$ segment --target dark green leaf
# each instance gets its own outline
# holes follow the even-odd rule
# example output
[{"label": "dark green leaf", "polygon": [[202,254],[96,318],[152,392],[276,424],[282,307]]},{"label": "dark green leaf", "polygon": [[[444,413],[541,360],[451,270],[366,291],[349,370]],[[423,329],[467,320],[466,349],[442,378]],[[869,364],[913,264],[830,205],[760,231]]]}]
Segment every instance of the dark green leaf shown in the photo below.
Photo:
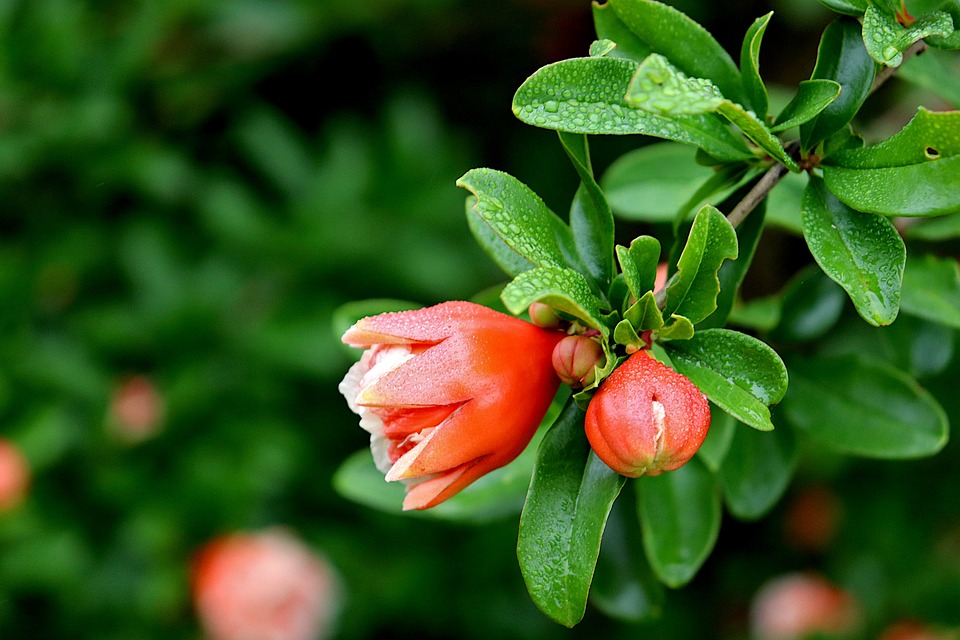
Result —
[{"label": "dark green leaf", "polygon": [[660,117],[629,106],[624,99],[631,78],[638,65],[635,61],[609,57],[568,59],[541,68],[522,84],[513,98],[513,112],[522,121],[535,126],[572,133],[591,134],[641,134],[668,139],[702,148],[718,159],[728,162],[754,158],[741,138],[715,114],[669,118]]},{"label": "dark green leaf", "polygon": [[583,615],[607,517],[625,479],[601,462],[589,448],[583,429],[584,412],[571,402],[545,436],[538,450],[532,478],[520,521],[517,553],[522,574],[532,599],[541,610],[554,620],[569,627],[579,622]]},{"label": "dark green leaf", "polygon": [[639,236],[632,241],[630,247],[616,246],[616,252],[626,283],[634,297],[638,299],[654,288],[661,249],[659,241],[651,236]]},{"label": "dark green leaf", "polygon": [[682,342],[670,342],[663,345],[676,370],[690,379],[712,402],[737,419],[757,429],[765,431],[773,429],[767,405],[779,402],[787,389],[787,370],[776,352],[760,340],[739,332],[723,329],[709,329],[696,332],[692,339]]},{"label": "dark green leaf", "polygon": [[661,581],[672,588],[683,586],[692,579],[712,550],[719,532],[721,517],[721,501],[717,481],[713,474],[695,457],[679,469],[653,477],[643,477],[636,482],[644,547],[651,565]]},{"label": "dark green leaf", "polygon": [[759,72],[759,58],[761,43],[765,30],[773,14],[772,10],[754,22],[748,30],[742,43],[740,59],[740,70],[742,82],[748,99],[748,103],[758,117],[765,118],[768,110],[768,94]]},{"label": "dark green leaf", "polygon": [[581,186],[577,191],[570,211],[570,226],[577,249],[589,273],[604,291],[612,280],[614,269],[613,261],[614,229],[613,214],[605,196],[593,176],[587,139],[585,135],[559,132],[560,141],[571,160],[581,180]]},{"label": "dark green leaf", "polygon": [[879,63],[894,67],[900,66],[903,58],[902,52],[920,39],[930,36],[949,36],[953,31],[953,21],[950,15],[942,11],[922,16],[908,27],[901,25],[894,14],[886,11],[871,2],[866,9],[863,20],[862,36],[867,50],[871,57]]},{"label": "dark green leaf", "polygon": [[676,276],[667,287],[664,315],[668,317],[675,314],[684,316],[695,324],[707,317],[716,309],[716,302],[720,287],[717,273],[724,259],[734,259],[738,256],[737,235],[730,223],[715,207],[706,204],[697,214],[678,262]]},{"label": "dark green leaf", "polygon": [[784,410],[789,421],[824,446],[842,453],[879,458],[912,458],[930,455],[940,450],[946,442],[948,430],[947,417],[932,396],[911,378],[893,368],[848,357],[794,359],[790,361],[791,380],[790,391],[784,401]]},{"label": "dark green leaf", "polygon": [[846,126],[858,111],[869,93],[875,75],[876,65],[865,49],[859,23],[851,18],[842,17],[835,20],[825,29],[820,42],[816,64],[811,79],[833,80],[840,84],[842,89],[839,97],[828,105],[820,114],[800,127],[800,137],[803,148],[809,150],[834,133]]},{"label": "dark green leaf", "polygon": [[627,508],[622,500],[615,504],[607,521],[590,595],[590,602],[607,615],[620,620],[635,623],[658,618],[661,614],[665,595],[663,585],[656,579],[642,548],[640,527],[633,506]]},{"label": "dark green leaf", "polygon": [[[472,209],[506,245],[521,257],[537,266],[565,264],[565,259],[555,234],[556,216],[531,189],[509,174],[489,169],[473,169],[458,180],[457,185],[471,191],[476,198]],[[513,262],[504,261],[515,267]]]},{"label": "dark green leaf", "polygon": [[912,255],[908,258],[904,276],[901,305],[903,312],[954,328],[960,329],[960,268],[955,258],[940,258],[930,255],[918,257]]},{"label": "dark green leaf", "polygon": [[905,228],[905,237],[918,240],[937,241],[960,238],[960,212],[939,217],[917,220],[915,224],[911,224]]},{"label": "dark green leaf", "polygon": [[535,266],[534,264],[519,254],[498,235],[494,230],[474,209],[477,199],[471,195],[466,198],[466,215],[468,226],[477,242],[494,262],[506,273],[511,276],[515,276]]},{"label": "dark green leaf", "polygon": [[658,54],[651,54],[637,69],[629,85],[625,99],[628,105],[658,115],[670,117],[689,117],[699,114],[718,113],[732,122],[749,138],[761,147],[775,159],[794,171],[799,171],[799,167],[785,151],[779,138],[772,134],[766,124],[740,105],[725,98],[714,84],[704,78],[689,77],[671,64],[665,57]]},{"label": "dark green leaf", "polygon": [[824,161],[823,173],[827,188],[846,204],[856,210],[887,215],[918,216],[938,215],[960,210],[960,111],[932,112],[921,107],[916,115],[900,132],[880,143],[863,148],[839,152]]},{"label": "dark green leaf", "polygon": [[797,461],[797,447],[792,430],[782,426],[771,432],[761,432],[736,424],[732,443],[721,468],[720,478],[725,500],[730,512],[739,519],[754,520],[766,514],[776,503],[787,489]]},{"label": "dark green leaf", "polygon": [[667,57],[672,64],[690,76],[709,79],[720,88],[724,95],[734,101],[743,103],[745,99],[739,70],[730,56],[708,31],[680,11],[662,3],[649,0],[610,0],[609,3],[623,23],[655,52]]},{"label": "dark green leaf", "polygon": [[592,5],[595,30],[599,38],[607,39],[616,43],[617,47],[606,55],[628,58],[639,62],[652,52],[649,46],[633,33],[620,19],[609,3],[605,4],[593,3]]},{"label": "dark green leaf", "polygon": [[841,287],[831,280],[814,264],[796,274],[788,284],[782,298],[781,312],[778,324],[770,333],[770,338],[778,342],[802,342],[816,339],[828,331],[839,320],[847,297],[845,292]]},{"label": "dark green leaf", "polygon": [[601,185],[615,213],[624,219],[655,222],[674,220],[683,205],[697,192],[699,186],[719,173],[712,169],[694,163],[695,149],[687,145],[664,142],[645,146],[625,154],[612,163],[602,177]]},{"label": "dark green leaf", "polygon": [[832,80],[820,79],[801,81],[796,94],[777,117],[770,131],[777,133],[805,123],[817,116],[840,95],[841,87],[838,83]]},{"label": "dark green leaf", "polygon": [[802,213],[804,235],[811,253],[826,274],[845,289],[861,317],[874,326],[888,325],[896,319],[900,305],[900,294],[907,249],[893,224],[887,218],[850,209],[825,188],[822,179],[812,177],[804,195]]},{"label": "dark green leaf", "polygon": [[509,311],[517,316],[526,311],[533,302],[542,302],[556,309],[573,315],[589,326],[599,330],[606,336],[609,330],[603,320],[600,308],[602,303],[597,299],[583,275],[570,269],[552,266],[545,266],[523,272],[519,275],[504,288],[501,297]]},{"label": "dark green leaf", "polygon": [[867,6],[867,0],[817,0],[823,5],[839,13],[854,16],[859,16],[864,14]]},{"label": "dark green leaf", "polygon": [[735,427],[739,423],[731,416],[714,405],[711,405],[711,424],[706,438],[696,454],[704,463],[711,472],[715,473],[719,471],[728,452],[733,439]]}]

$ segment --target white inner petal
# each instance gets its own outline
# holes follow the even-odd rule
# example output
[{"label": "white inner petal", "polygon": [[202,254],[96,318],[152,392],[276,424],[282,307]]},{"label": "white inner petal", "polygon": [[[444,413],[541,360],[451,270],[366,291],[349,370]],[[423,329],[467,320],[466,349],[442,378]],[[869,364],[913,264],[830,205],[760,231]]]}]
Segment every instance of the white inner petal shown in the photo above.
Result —
[{"label": "white inner petal", "polygon": [[664,436],[665,412],[664,406],[658,400],[652,400],[652,414],[656,428],[655,439],[655,459],[659,458],[662,451]]}]

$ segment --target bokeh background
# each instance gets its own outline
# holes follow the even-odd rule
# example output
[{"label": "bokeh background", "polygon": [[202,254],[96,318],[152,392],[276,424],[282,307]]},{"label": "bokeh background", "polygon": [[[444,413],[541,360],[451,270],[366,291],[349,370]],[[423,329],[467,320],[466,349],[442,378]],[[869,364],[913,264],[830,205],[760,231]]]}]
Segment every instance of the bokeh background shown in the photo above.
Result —
[{"label": "bokeh background", "polygon": [[[26,497],[0,515],[0,639],[202,639],[190,592],[194,558],[206,542],[225,534],[283,525],[328,561],[338,576],[337,638],[513,638],[596,637],[747,638],[750,599],[767,580],[790,571],[817,571],[855,595],[863,614],[863,638],[902,618],[948,627],[960,625],[960,511],[956,445],[928,461],[890,463],[838,459],[816,451],[803,452],[796,481],[778,508],[758,523],[725,520],[716,552],[690,587],[667,595],[661,621],[636,624],[612,620],[591,607],[579,628],[565,631],[537,612],[525,592],[515,559],[516,517],[477,526],[381,513],[338,496],[330,482],[339,463],[368,442],[335,387],[352,360],[333,332],[334,310],[349,300],[383,296],[427,303],[466,298],[503,280],[469,236],[456,179],[475,165],[503,169],[531,185],[556,211],[565,211],[577,181],[552,133],[523,126],[509,112],[513,90],[540,65],[584,53],[594,36],[587,0],[138,0],[14,0],[0,3],[0,434],[22,450],[33,476]],[[754,17],[775,9],[763,51],[764,75],[789,87],[810,75],[820,30],[833,16],[814,0],[717,3],[686,0],[673,3],[707,26],[732,53]],[[749,282],[758,294],[776,291],[809,257],[797,239],[772,232],[760,254],[763,275]],[[863,123],[868,131],[889,132],[904,124],[919,100],[939,107],[936,99],[895,81],[874,98]],[[958,417],[954,363],[928,384]],[[597,140],[595,151],[598,170],[643,139]],[[628,241],[641,227],[624,223],[618,231]]]}]

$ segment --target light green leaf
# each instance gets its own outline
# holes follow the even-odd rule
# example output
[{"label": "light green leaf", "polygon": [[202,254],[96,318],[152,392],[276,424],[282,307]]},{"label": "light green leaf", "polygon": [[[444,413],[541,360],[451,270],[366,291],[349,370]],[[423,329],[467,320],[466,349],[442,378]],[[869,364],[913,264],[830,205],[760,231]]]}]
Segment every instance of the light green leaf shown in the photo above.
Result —
[{"label": "light green leaf", "polygon": [[863,40],[870,56],[879,63],[898,68],[903,59],[902,52],[920,39],[930,36],[948,36],[954,31],[951,15],[942,11],[922,16],[908,27],[902,26],[893,14],[885,11],[873,3],[868,3],[863,20]]},{"label": "light green leaf", "polygon": [[931,455],[940,450],[947,441],[948,427],[947,416],[931,395],[907,375],[884,365],[864,362],[845,356],[840,358],[799,358],[790,360],[791,386],[783,406],[789,421],[823,446],[841,453],[877,458],[913,458]]},{"label": "light green leaf", "polygon": [[519,254],[498,235],[494,230],[474,209],[477,202],[476,197],[471,195],[466,198],[466,215],[468,226],[477,242],[492,260],[506,273],[511,276],[515,276],[535,266],[534,264]]},{"label": "light green leaf", "polygon": [[638,299],[654,288],[661,249],[659,241],[651,236],[639,236],[632,241],[629,248],[617,246],[616,251],[623,275],[631,294]]},{"label": "light green leaf", "polygon": [[804,195],[802,214],[804,235],[811,253],[826,274],[846,291],[862,318],[874,326],[888,325],[896,319],[900,306],[900,294],[907,251],[901,237],[891,222],[883,217],[850,209],[826,189],[821,179],[812,176]]},{"label": "light green leaf", "polygon": [[600,331],[606,337],[610,331],[603,321],[601,310],[601,303],[595,296],[583,275],[570,269],[552,266],[543,266],[521,273],[503,289],[501,297],[508,310],[516,316],[526,311],[533,302],[542,302],[557,310],[571,314],[587,325]]},{"label": "light green leaf", "polygon": [[742,43],[740,61],[740,71],[743,84],[749,103],[753,110],[760,118],[764,118],[768,110],[768,94],[760,75],[759,68],[759,58],[761,43],[765,30],[773,14],[772,11],[755,20],[747,32]]},{"label": "light green leaf", "polygon": [[668,317],[675,314],[684,316],[695,324],[707,317],[716,309],[716,301],[720,286],[717,273],[724,259],[735,259],[738,253],[736,232],[724,216],[714,207],[706,204],[697,214],[678,262],[676,276],[667,287],[664,315]]},{"label": "light green leaf", "polygon": [[774,429],[767,406],[782,400],[787,388],[787,370],[776,352],[760,340],[739,332],[723,329],[709,329],[696,332],[692,339],[681,342],[674,341],[663,345],[676,370],[690,379],[712,402],[735,418],[756,429],[767,431]]},{"label": "light green leaf", "polygon": [[860,149],[841,151],[824,160],[823,173],[827,188],[846,204],[859,211],[902,216],[925,216],[938,215],[960,210],[960,111],[932,112],[921,107],[913,119],[900,131],[883,142]]},{"label": "light green leaf", "polygon": [[698,114],[718,113],[732,122],[748,137],[778,161],[794,171],[799,171],[799,167],[785,151],[780,141],[756,115],[724,97],[716,86],[707,79],[690,77],[675,67],[664,57],[658,54],[651,54],[637,69],[629,85],[625,99],[628,105],[658,115],[674,117],[688,117]]},{"label": "light green leaf", "polygon": [[579,58],[564,60],[541,68],[526,80],[517,91],[513,100],[513,112],[522,121],[534,126],[572,133],[589,134],[640,134],[663,138],[703,148],[715,158],[727,162],[755,158],[742,140],[721,118],[713,114],[672,118],[660,117],[629,106],[624,99],[631,78],[638,65],[635,61],[607,56],[598,58]]},{"label": "light green leaf", "polygon": [[596,40],[589,46],[589,55],[592,57],[600,57],[608,55],[616,48],[617,43],[608,39],[599,39],[601,40]]},{"label": "light green leaf", "polygon": [[775,123],[771,128],[772,132],[777,133],[805,123],[817,116],[830,104],[840,96],[841,86],[833,80],[819,79],[800,81],[797,92],[776,118]]},{"label": "light green leaf", "polygon": [[816,117],[800,126],[800,137],[803,150],[809,150],[847,125],[858,111],[868,95],[876,73],[876,65],[865,49],[859,22],[851,18],[841,17],[829,24],[823,33],[819,46],[816,64],[811,79],[822,79],[835,81],[841,85],[841,92],[838,98],[825,107]]},{"label": "light green leaf", "polygon": [[625,312],[625,318],[637,331],[654,330],[660,329],[664,323],[662,314],[659,309],[656,300],[655,295],[653,291],[649,291]]},{"label": "light green leaf", "polygon": [[912,255],[908,258],[904,274],[901,306],[903,312],[960,330],[960,268],[955,258],[938,258],[932,255],[917,257]]},{"label": "light green leaf", "polygon": [[614,235],[614,225],[613,214],[604,194],[594,178],[591,163],[588,143],[585,135],[559,132],[560,141],[581,179],[581,185],[574,198],[570,214],[570,226],[577,249],[588,271],[600,289],[605,290],[612,279],[614,270],[613,259]]},{"label": "light green leaf", "polygon": [[689,76],[709,79],[720,88],[724,95],[737,102],[744,102],[745,98],[739,70],[730,56],[708,31],[680,11],[663,3],[647,0],[609,0],[609,4],[626,26],[654,51],[668,58],[671,63]]},{"label": "light green leaf", "polygon": [[660,580],[670,587],[677,588],[689,582],[709,555],[717,539],[721,518],[721,501],[717,481],[713,474],[695,457],[679,469],[653,477],[642,477],[636,483],[644,547],[650,563]]},{"label": "light green leaf", "polygon": [[584,614],[590,585],[598,555],[606,519],[625,479],[601,462],[589,448],[583,429],[584,412],[571,402],[545,436],[537,452],[536,462],[520,521],[517,553],[522,574],[533,602],[550,618],[569,627],[574,626]]},{"label": "light green leaf", "polygon": [[665,326],[657,330],[657,338],[665,340],[688,340],[693,337],[695,330],[693,323],[687,318],[681,315],[673,314],[670,318],[671,322]]},{"label": "light green leaf", "polygon": [[[471,210],[485,222],[501,241],[522,258],[537,266],[566,264],[555,233],[555,226],[559,219],[528,186],[508,174],[490,169],[473,169],[459,179],[456,185],[468,189],[476,198]],[[503,258],[512,268],[516,268],[516,263]]]},{"label": "light green leaf", "polygon": [[669,142],[662,142],[645,146],[622,155],[612,163],[601,178],[601,185],[614,211],[619,217],[631,220],[658,222],[672,221],[677,215],[682,206],[697,192],[699,186],[718,173],[714,170],[694,162],[696,150],[690,146]]},{"label": "light green leaf", "polygon": [[720,473],[721,486],[728,509],[736,517],[743,520],[754,520],[766,514],[782,496],[787,488],[797,462],[798,452],[794,435],[791,429],[782,426],[771,432],[761,432],[736,425],[731,446],[724,460]]},{"label": "light green leaf", "polygon": [[598,37],[610,40],[617,44],[616,48],[606,55],[622,57],[639,62],[652,52],[649,46],[633,33],[620,19],[609,3],[604,4],[592,3],[593,16],[595,29]]}]

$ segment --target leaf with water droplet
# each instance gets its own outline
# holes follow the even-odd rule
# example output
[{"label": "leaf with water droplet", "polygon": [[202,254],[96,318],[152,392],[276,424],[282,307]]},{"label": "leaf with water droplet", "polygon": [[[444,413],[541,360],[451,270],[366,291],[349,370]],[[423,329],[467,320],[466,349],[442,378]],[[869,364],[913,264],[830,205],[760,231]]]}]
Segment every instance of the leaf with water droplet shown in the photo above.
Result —
[{"label": "leaf with water droplet", "polygon": [[504,288],[501,297],[505,305],[510,312],[518,315],[526,311],[533,302],[543,302],[557,310],[573,315],[586,325],[598,330],[606,337],[609,333],[609,329],[603,319],[600,300],[594,295],[588,282],[582,274],[571,269],[548,265],[529,270],[520,274]]},{"label": "leaf with water droplet", "polygon": [[583,428],[584,412],[571,401],[544,437],[538,450],[532,477],[520,520],[517,553],[521,571],[529,593],[537,607],[552,619],[570,628],[583,617],[607,517],[626,479],[610,469],[590,449]]},{"label": "leaf with water droplet", "polygon": [[725,329],[708,329],[699,331],[689,340],[668,342],[663,345],[676,370],[687,377],[716,405],[735,418],[756,429],[768,431],[773,429],[767,405],[779,402],[787,391],[787,370],[777,353],[762,341],[742,333]]},{"label": "leaf with water droplet", "polygon": [[823,174],[828,189],[851,208],[865,212],[904,216],[934,216],[960,210],[960,111],[932,112],[921,107],[916,115],[900,132],[879,144],[839,152],[823,160]]},{"label": "leaf with water droplet", "polygon": [[873,59],[882,64],[897,68],[903,60],[902,52],[920,39],[931,36],[948,36],[954,31],[953,20],[948,12],[940,11],[922,16],[907,27],[900,24],[894,14],[884,10],[871,2],[866,9],[863,20],[863,41],[868,52]]},{"label": "leaf with water droplet", "polygon": [[822,179],[812,176],[803,196],[802,209],[803,231],[810,251],[825,273],[846,291],[862,318],[874,326],[888,325],[896,319],[900,306],[900,293],[906,256],[905,244],[893,224],[884,217],[850,209],[826,189]]}]

